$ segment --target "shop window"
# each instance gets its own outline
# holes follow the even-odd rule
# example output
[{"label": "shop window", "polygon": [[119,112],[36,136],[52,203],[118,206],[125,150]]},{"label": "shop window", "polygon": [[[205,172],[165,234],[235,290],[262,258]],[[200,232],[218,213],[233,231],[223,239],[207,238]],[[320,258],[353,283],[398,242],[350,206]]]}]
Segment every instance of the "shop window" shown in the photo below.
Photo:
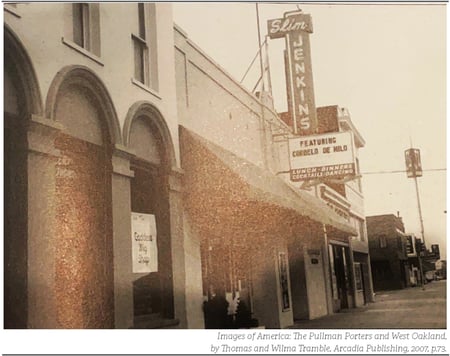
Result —
[{"label": "shop window", "polygon": [[137,3],[137,19],[138,24],[136,32],[132,33],[133,48],[134,54],[134,80],[143,85],[157,91],[158,89],[157,63],[156,48],[156,23],[155,4],[147,3]]},{"label": "shop window", "polygon": [[74,3],[72,6],[73,28],[73,42],[84,49],[100,57],[100,38],[99,3]]},{"label": "shop window", "polygon": [[385,235],[381,235],[379,236],[380,248],[387,248],[387,240]]}]

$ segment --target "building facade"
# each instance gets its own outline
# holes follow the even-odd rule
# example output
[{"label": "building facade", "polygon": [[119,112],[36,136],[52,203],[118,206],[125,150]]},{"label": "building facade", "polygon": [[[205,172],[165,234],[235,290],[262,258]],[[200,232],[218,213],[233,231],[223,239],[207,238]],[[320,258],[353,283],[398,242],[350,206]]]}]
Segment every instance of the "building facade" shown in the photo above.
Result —
[{"label": "building facade", "polygon": [[[186,212],[186,221],[191,233],[197,235],[201,245],[203,277],[203,292],[206,303],[211,299],[210,289],[220,290],[230,304],[238,297],[252,313],[252,318],[258,320],[258,324],[268,328],[280,328],[292,325],[296,314],[301,314],[308,304],[327,313],[326,295],[322,293],[324,289],[322,250],[324,225],[331,225],[348,233],[353,233],[352,227],[322,202],[309,194],[295,190],[275,174],[280,170],[279,153],[272,137],[291,134],[291,129],[282,122],[270,106],[265,105],[232,78],[189,39],[182,29],[175,27],[175,34],[178,104],[180,122],[182,165],[185,172]],[[308,249],[312,253],[319,251],[319,268],[314,265],[307,271],[308,275],[296,276],[294,285],[292,261],[297,256],[303,260]],[[316,292],[313,288],[316,284],[320,286]],[[324,298],[318,304],[317,298]]]},{"label": "building facade", "polygon": [[[312,181],[311,186],[305,188],[303,183],[291,183],[299,189],[304,189],[324,202],[354,228],[354,234],[346,234],[336,229],[330,228],[324,230],[326,252],[325,257],[328,266],[325,270],[327,283],[326,293],[328,302],[328,310],[335,312],[345,309],[361,306],[366,303],[373,301],[373,290],[368,243],[366,224],[364,215],[364,199],[359,168],[359,149],[364,148],[365,142],[362,136],[354,125],[347,109],[335,105],[317,108],[317,114],[319,125],[319,134],[350,132],[355,153],[356,176],[342,179],[329,179]],[[289,115],[283,114],[282,119],[289,125],[293,125]],[[283,163],[286,171],[290,165],[284,153]],[[286,142],[280,142],[280,149],[286,151]],[[289,182],[289,175],[285,173],[284,178]]]},{"label": "building facade", "polygon": [[[297,319],[312,319],[336,312],[343,308],[357,307],[373,300],[373,296],[361,184],[359,179],[338,184],[315,184],[312,188],[304,189],[289,180],[288,139],[295,136],[293,128],[274,111],[269,93],[262,93],[262,102],[238,83],[191,41],[181,28],[175,27],[178,110],[180,121],[182,165],[185,172],[186,216],[193,233],[198,235],[202,246],[203,290],[205,302],[211,299],[210,287],[221,290],[231,305],[236,297],[245,302],[259,324],[269,328],[287,327]],[[318,111],[320,121],[333,120],[338,132],[351,132],[352,139],[358,149],[364,146],[364,140],[353,124],[346,110],[333,106],[320,117],[320,107]]]},{"label": "building facade", "polygon": [[[175,81],[172,11],[170,4],[26,3],[28,4],[4,4],[5,106],[5,227],[5,328],[61,328],[202,327],[201,307],[197,308],[199,317],[189,317],[188,297],[201,285],[201,278],[190,280],[188,276],[200,276],[200,264],[188,263],[190,241],[183,235],[181,178]],[[157,271],[152,273],[132,273],[131,212],[152,215],[156,219],[158,262]]]},{"label": "building facade", "polygon": [[399,289],[407,287],[411,285],[411,281],[410,270],[408,260],[408,240],[405,231],[402,219],[399,215],[387,214],[388,215],[369,216],[366,218],[372,271],[373,283],[375,291],[390,289]]}]

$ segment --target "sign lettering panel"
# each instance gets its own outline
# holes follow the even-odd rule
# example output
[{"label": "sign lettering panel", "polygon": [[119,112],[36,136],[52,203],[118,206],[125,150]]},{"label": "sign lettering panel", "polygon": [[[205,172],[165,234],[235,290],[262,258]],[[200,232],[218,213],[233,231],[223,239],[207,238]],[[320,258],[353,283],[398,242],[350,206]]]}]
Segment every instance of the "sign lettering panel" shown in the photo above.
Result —
[{"label": "sign lettering panel", "polygon": [[309,33],[312,33],[312,21],[310,15],[301,13],[291,14],[282,19],[268,20],[268,34],[271,39],[285,37],[287,49],[287,79],[290,102],[290,111],[293,117],[294,132],[299,135],[310,135],[316,133],[318,126],[314,96],[311,58],[310,49]]},{"label": "sign lettering panel", "polygon": [[158,268],[157,239],[157,235],[155,215],[131,212],[131,224],[132,232],[131,230],[132,248],[132,269],[133,273],[145,273],[156,272]]},{"label": "sign lettering panel", "polygon": [[339,132],[319,135],[315,135],[302,137],[297,137],[289,140],[289,146],[290,168],[291,179],[293,182],[321,178],[337,178],[356,174],[354,147],[352,134],[349,132]]}]

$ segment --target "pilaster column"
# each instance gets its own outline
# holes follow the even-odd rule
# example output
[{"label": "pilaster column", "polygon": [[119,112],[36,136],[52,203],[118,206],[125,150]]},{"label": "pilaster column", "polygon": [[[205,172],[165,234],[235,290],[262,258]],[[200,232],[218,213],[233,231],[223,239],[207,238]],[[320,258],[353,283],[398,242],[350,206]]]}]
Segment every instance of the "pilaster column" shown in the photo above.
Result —
[{"label": "pilaster column", "polygon": [[131,239],[131,180],[134,176],[134,172],[130,170],[130,161],[135,155],[125,147],[117,144],[113,152],[112,159],[113,170],[112,177],[112,209],[113,231],[114,279],[115,328],[124,329],[132,327],[134,322],[133,301],[133,287]]},{"label": "pilaster column", "polygon": [[[188,328],[187,307],[187,268],[186,261],[187,247],[184,240],[183,221],[182,186],[183,170],[177,167],[173,167],[169,173],[169,193],[170,215],[171,246],[172,258],[173,287],[174,309],[175,318],[180,321],[179,328]],[[201,299],[197,302],[201,303]],[[201,268],[199,272],[201,275]]]},{"label": "pilaster column", "polygon": [[330,268],[329,248],[327,232],[326,226],[327,225],[323,224],[323,233],[324,241],[322,249],[323,257],[324,275],[325,283],[325,287],[327,306],[327,314],[330,315],[334,313],[333,308],[333,300],[331,283]]},{"label": "pilaster column", "polygon": [[62,125],[52,120],[34,115],[30,118],[27,134],[28,147],[28,245],[28,328],[57,328],[56,312],[57,308],[55,281],[56,238],[55,231],[56,205],[55,192],[56,166],[60,153],[55,147],[54,142],[56,136],[62,129]]}]

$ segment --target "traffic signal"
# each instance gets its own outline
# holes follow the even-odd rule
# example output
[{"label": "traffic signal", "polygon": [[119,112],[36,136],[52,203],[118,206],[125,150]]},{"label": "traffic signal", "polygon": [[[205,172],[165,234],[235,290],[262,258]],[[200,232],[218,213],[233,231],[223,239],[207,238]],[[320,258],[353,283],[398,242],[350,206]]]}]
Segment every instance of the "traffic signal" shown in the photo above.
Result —
[{"label": "traffic signal", "polygon": [[422,177],[422,170],[420,154],[420,150],[418,149],[411,148],[406,150],[405,151],[405,160],[406,170],[408,178]]},{"label": "traffic signal", "polygon": [[416,239],[415,243],[416,249],[416,253],[421,256],[424,256],[425,254],[425,249],[426,251],[425,244],[421,241],[423,240]]}]

